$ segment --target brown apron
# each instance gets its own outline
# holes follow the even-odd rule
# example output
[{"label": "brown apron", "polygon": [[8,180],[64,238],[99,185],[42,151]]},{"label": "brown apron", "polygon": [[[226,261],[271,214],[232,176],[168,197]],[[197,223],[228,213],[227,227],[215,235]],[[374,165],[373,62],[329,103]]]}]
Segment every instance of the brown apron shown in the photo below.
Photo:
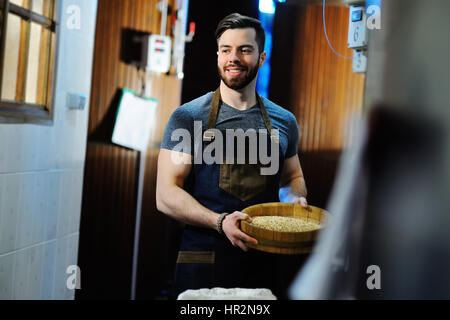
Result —
[{"label": "brown apron", "polygon": [[[235,158],[232,164],[225,161],[220,165],[220,176],[219,187],[235,197],[243,201],[246,201],[254,197],[258,194],[265,190],[267,181],[267,176],[260,173],[261,167],[261,163],[251,164],[246,162],[244,163],[238,163],[238,159]],[[220,105],[220,89],[218,88],[214,93],[209,116],[207,128],[203,134],[203,139],[206,141],[214,140],[215,136],[213,130],[215,127]],[[257,99],[267,131],[271,138],[279,144],[278,136],[274,135],[272,137],[273,127],[270,118],[260,96],[256,93]]]}]

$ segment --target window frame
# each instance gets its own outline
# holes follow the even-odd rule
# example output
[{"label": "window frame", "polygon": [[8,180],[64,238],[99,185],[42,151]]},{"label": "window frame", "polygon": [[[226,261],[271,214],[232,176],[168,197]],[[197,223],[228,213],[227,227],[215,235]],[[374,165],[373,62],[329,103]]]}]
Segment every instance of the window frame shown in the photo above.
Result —
[{"label": "window frame", "polygon": [[[56,73],[58,57],[59,29],[59,20],[61,4],[61,0],[54,0],[53,18],[49,18],[32,11],[33,5],[33,0],[28,0],[30,9],[26,9],[13,3],[8,0],[0,0],[0,5],[3,10],[0,14],[2,22],[0,39],[0,123],[29,123],[45,125],[52,125],[54,116]],[[45,96],[45,104],[38,104],[6,100],[1,100],[1,92],[3,80],[3,70],[5,55],[8,18],[9,13],[17,15],[21,19],[28,21],[26,35],[25,51],[24,56],[27,57],[23,63],[19,61],[19,67],[22,65],[25,69],[22,74],[27,74],[29,48],[30,44],[31,22],[35,22],[44,28],[47,28],[50,32],[49,46],[50,46],[48,63],[46,73],[47,80]],[[25,78],[22,83],[24,95],[27,81]]]}]

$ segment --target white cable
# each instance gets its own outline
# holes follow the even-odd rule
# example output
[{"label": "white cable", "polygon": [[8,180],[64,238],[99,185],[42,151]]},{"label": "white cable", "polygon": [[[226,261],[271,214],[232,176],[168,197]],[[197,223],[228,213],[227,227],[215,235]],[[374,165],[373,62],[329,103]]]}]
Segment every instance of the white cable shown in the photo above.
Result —
[{"label": "white cable", "polygon": [[326,29],[325,16],[325,10],[326,0],[323,0],[323,21],[325,36],[329,46],[335,54],[342,58],[347,59],[353,59],[353,57],[350,57],[344,56],[339,53],[334,49],[329,40]]}]

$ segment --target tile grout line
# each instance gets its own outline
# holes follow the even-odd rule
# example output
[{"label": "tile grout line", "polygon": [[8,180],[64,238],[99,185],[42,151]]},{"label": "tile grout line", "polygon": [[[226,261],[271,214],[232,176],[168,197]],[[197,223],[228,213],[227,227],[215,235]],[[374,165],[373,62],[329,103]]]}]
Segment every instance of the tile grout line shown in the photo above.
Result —
[{"label": "tile grout line", "polygon": [[81,167],[72,167],[66,168],[50,169],[34,170],[26,171],[6,172],[0,172],[0,176],[3,175],[26,174],[39,173],[46,173],[44,172],[51,173],[57,173],[67,171],[73,171],[82,170],[84,169],[84,165]]},{"label": "tile grout line", "polygon": [[23,251],[40,245],[44,245],[62,238],[68,237],[78,233],[80,232],[78,231],[67,234],[60,236],[62,237],[55,238],[41,242],[21,248],[15,250],[2,254],[0,254],[0,258],[4,257],[5,256]]}]

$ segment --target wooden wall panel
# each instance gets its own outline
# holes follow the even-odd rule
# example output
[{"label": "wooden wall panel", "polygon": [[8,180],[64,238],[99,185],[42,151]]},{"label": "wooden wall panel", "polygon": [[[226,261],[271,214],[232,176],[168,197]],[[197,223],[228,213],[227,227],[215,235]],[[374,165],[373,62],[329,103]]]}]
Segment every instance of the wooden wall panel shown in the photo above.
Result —
[{"label": "wooden wall panel", "polygon": [[[161,13],[156,9],[157,0],[99,0],[94,55],[94,61],[85,170],[79,246],[79,264],[82,271],[82,290],[77,290],[75,299],[130,299],[131,279],[139,162],[139,152],[111,144],[111,138],[121,89],[125,87],[140,93],[142,80],[136,69],[120,60],[122,29],[126,28],[153,33],[160,33]],[[146,155],[147,162],[143,200],[143,214],[141,239],[150,234],[161,234],[154,231],[165,225],[165,217],[156,214],[154,187],[156,179],[156,159],[163,130],[172,111],[180,104],[181,88],[181,80],[171,75],[147,75],[148,87],[146,94],[158,100],[158,113],[155,121],[156,126],[149,149]],[[153,238],[154,242],[143,249],[140,255],[150,260],[166,249],[161,244],[161,239]],[[151,290],[151,285],[141,292],[144,299]],[[169,6],[176,10],[176,0],[169,0]],[[153,223],[153,217],[159,217],[158,223]],[[170,22],[166,27],[169,35]],[[167,21],[171,21],[170,14]]]},{"label": "wooden wall panel", "polygon": [[[350,145],[355,132],[351,120],[352,114],[361,112],[363,103],[364,75],[352,73],[352,59],[343,59],[334,54],[327,44],[324,32],[321,6],[311,5],[307,6],[278,6],[274,24],[274,45],[272,59],[272,70],[270,98],[292,111],[298,120],[300,136],[299,147],[299,156],[304,172],[308,190],[309,203],[325,207],[333,183],[337,164],[342,150]],[[325,12],[328,37],[335,50],[345,56],[351,56],[353,51],[347,48],[348,7],[327,6]],[[290,58],[291,64],[286,64],[286,57]]]},{"label": "wooden wall panel", "polygon": [[146,159],[146,176],[144,184],[144,198],[142,206],[141,228],[140,232],[138,273],[136,297],[140,299],[162,299],[167,297],[163,291],[167,290],[171,280],[181,233],[178,223],[167,216],[157,211],[156,206],[156,185],[157,163],[159,152],[159,147],[165,127],[173,110],[180,105],[181,97],[181,82],[173,77],[166,76],[157,81],[152,82],[150,91],[155,93],[151,95],[158,99],[160,107],[157,116],[158,121],[155,126]]}]

